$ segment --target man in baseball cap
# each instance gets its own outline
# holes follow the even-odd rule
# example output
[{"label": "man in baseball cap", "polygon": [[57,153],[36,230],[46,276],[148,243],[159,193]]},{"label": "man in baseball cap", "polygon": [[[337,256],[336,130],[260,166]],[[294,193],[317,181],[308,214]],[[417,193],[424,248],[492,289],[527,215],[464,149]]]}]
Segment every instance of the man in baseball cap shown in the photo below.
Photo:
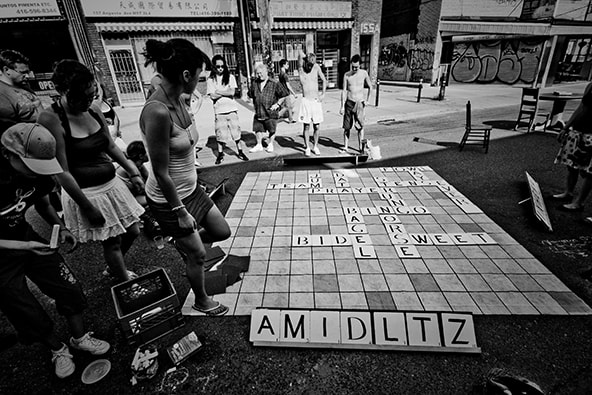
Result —
[{"label": "man in baseball cap", "polygon": [[67,345],[61,342],[54,332],[53,322],[28,288],[26,277],[36,284],[38,288],[55,300],[57,312],[67,319],[72,336],[69,342],[71,347],[98,355],[106,353],[110,348],[109,343],[92,337],[90,332],[85,332],[82,313],[87,304],[79,282],[56,249],[36,233],[26,219],[25,213],[33,204],[38,213],[51,225],[59,225],[59,241],[75,247],[76,241],[71,232],[67,229],[49,201],[48,194],[56,187],[54,175],[63,171],[55,157],[56,143],[50,132],[41,125],[20,123],[7,129],[0,139],[0,223],[0,309],[16,329],[20,341],[25,344],[40,342],[51,350],[56,375],[61,378],[71,375],[75,369],[73,358]]},{"label": "man in baseball cap", "polygon": [[53,136],[46,128],[39,124],[35,123],[19,123],[7,129],[3,134],[1,138],[2,145],[10,152],[17,155],[27,168],[33,172],[40,175],[51,175],[63,172],[61,167],[55,156],[56,152],[56,142]]}]

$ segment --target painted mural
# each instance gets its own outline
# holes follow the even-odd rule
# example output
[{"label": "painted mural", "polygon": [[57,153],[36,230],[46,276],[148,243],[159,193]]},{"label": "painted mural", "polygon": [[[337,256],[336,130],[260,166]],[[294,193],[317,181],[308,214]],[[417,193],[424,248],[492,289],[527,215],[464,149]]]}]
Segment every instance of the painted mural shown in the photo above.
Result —
[{"label": "painted mural", "polygon": [[434,45],[433,40],[409,40],[407,35],[389,38],[389,40],[381,39],[381,51],[379,57],[378,78],[382,80],[403,81],[417,81],[422,78],[425,81],[430,81],[431,77],[432,67],[434,60]]},{"label": "painted mural", "polygon": [[484,83],[502,82],[506,84],[525,83],[529,84],[535,81],[540,58],[545,40],[517,39],[515,40],[505,40],[457,43],[455,44],[451,69],[451,77],[452,81],[469,83],[473,82]]}]

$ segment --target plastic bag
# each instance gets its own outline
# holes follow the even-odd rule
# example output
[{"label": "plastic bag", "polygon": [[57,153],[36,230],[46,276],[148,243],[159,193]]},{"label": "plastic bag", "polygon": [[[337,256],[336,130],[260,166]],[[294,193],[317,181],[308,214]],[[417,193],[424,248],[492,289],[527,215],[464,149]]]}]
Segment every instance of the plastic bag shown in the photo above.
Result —
[{"label": "plastic bag", "polygon": [[369,157],[369,159],[375,160],[379,160],[382,158],[381,153],[380,147],[377,145],[373,145],[371,140],[367,140],[366,147],[366,151]]}]

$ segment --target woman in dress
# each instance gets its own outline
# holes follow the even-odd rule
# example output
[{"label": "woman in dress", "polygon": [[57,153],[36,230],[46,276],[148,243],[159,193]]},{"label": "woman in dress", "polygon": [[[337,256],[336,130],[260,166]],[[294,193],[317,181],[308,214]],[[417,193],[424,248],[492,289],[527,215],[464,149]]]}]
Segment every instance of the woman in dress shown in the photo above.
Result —
[{"label": "woman in dress", "polygon": [[208,63],[208,57],[188,41],[183,39],[172,39],[166,42],[147,40],[145,53],[146,65],[154,64],[163,80],[144,106],[140,118],[140,126],[152,166],[146,185],[146,193],[149,206],[153,215],[159,223],[164,234],[172,236],[175,240],[175,244],[186,263],[186,273],[195,296],[194,309],[208,315],[215,316],[226,314],[228,308],[208,296],[205,289],[204,276],[205,244],[223,240],[230,236],[230,229],[222,214],[205,193],[197,184],[197,174],[194,162],[194,147],[198,139],[197,129],[181,100],[182,94],[191,94],[195,89],[204,64]]},{"label": "woman in dress", "polygon": [[52,80],[61,98],[39,116],[38,122],[46,127],[55,137],[57,144],[56,157],[65,171],[57,176],[63,189],[62,200],[66,225],[81,243],[93,240],[102,242],[105,259],[108,267],[105,274],[109,274],[122,281],[136,277],[135,273],[127,270],[125,265],[124,256],[139,233],[139,217],[144,211],[122,181],[116,176],[113,160],[122,166],[131,176],[136,187],[143,188],[143,182],[139,172],[133,162],[129,161],[115,144],[109,132],[108,125],[100,109],[92,104],[97,92],[97,88],[94,75],[86,66],[74,60],[62,60],[55,66]]},{"label": "woman in dress", "polygon": [[[558,207],[562,211],[578,212],[583,210],[585,201],[592,188],[592,84],[589,84],[586,88],[581,102],[565,125],[557,139],[563,144],[556,158],[555,163],[566,165],[567,169],[566,187],[564,192],[551,196],[557,200],[565,200],[569,202]],[[583,183],[578,193],[574,195],[575,188],[579,177],[583,178]]]}]

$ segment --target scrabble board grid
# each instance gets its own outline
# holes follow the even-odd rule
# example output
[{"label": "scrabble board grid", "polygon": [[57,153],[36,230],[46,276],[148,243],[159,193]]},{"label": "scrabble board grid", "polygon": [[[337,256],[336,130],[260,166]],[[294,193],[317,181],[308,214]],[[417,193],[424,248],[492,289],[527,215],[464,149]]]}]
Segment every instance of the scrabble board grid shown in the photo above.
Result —
[{"label": "scrabble board grid", "polygon": [[250,268],[239,282],[215,298],[230,307],[230,315],[248,315],[256,307],[355,310],[415,310],[471,312],[475,314],[590,314],[592,310],[531,254],[471,202],[429,167],[384,167],[380,168],[247,173],[225,217],[234,233],[230,239],[218,244],[226,253],[251,256]]}]

